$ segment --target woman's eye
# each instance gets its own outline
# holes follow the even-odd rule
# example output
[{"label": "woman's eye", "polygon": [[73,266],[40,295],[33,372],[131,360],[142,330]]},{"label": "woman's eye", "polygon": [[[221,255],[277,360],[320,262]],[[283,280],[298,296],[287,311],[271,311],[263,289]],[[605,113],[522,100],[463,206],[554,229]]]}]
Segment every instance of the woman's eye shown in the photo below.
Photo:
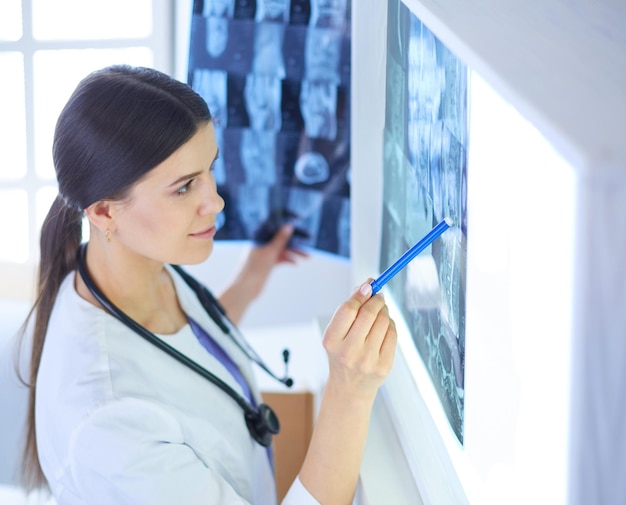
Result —
[{"label": "woman's eye", "polygon": [[176,192],[179,195],[184,195],[190,191],[192,183],[193,183],[194,179],[191,180],[186,183],[186,184],[179,188]]}]

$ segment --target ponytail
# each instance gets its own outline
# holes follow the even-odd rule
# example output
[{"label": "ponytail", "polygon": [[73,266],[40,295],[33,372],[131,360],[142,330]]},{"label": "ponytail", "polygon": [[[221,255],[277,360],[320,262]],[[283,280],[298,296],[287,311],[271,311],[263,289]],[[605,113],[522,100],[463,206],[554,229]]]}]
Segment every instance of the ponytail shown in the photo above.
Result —
[{"label": "ponytail", "polygon": [[26,334],[26,329],[30,320],[34,317],[34,326],[32,334],[32,350],[30,360],[30,370],[28,380],[24,381],[29,389],[29,397],[27,414],[26,435],[24,447],[22,469],[22,484],[28,490],[46,486],[46,480],[43,474],[38,457],[35,423],[36,380],[50,317],[61,283],[76,266],[76,257],[81,239],[82,212],[70,207],[59,194],[54,201],[42,226],[40,245],[41,256],[39,270],[36,300],[22,328],[22,343]]}]

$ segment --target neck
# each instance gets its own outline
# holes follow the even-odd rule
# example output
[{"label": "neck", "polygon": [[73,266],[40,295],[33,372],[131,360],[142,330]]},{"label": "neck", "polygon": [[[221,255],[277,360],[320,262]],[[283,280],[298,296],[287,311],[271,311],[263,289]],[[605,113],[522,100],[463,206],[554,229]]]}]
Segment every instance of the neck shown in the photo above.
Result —
[{"label": "neck", "polygon": [[[149,259],[125,248],[121,244],[105,243],[90,240],[86,256],[86,267],[95,284],[113,304],[134,320],[152,332],[166,334],[177,332],[186,322],[186,317],[180,307],[173,282],[163,263]],[[76,275],[76,288],[79,295],[95,305],[100,306],[80,276]]]}]

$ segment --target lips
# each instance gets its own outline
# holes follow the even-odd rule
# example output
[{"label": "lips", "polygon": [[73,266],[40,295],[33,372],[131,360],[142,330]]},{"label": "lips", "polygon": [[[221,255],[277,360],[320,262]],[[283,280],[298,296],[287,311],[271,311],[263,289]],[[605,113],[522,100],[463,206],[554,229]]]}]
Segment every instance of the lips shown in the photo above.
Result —
[{"label": "lips", "polygon": [[213,238],[216,232],[216,226],[212,226],[208,228],[199,232],[194,233],[190,234],[192,237],[199,238]]}]

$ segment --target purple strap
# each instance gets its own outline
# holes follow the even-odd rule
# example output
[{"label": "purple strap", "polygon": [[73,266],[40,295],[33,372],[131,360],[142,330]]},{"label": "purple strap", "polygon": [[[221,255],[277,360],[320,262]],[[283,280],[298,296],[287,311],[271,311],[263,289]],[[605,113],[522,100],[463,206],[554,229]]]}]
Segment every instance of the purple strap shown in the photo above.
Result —
[{"label": "purple strap", "polygon": [[239,368],[236,364],[218,343],[197,323],[192,319],[187,317],[188,321],[195,336],[207,351],[223,364],[242,388],[245,395],[252,405],[256,407],[256,403],[248,383],[242,374]]},{"label": "purple strap", "polygon": [[[234,378],[241,386],[245,395],[255,409],[257,405],[248,383],[242,374],[239,368],[236,364],[218,343],[197,323],[187,315],[187,318],[193,333],[206,350],[225,366]],[[272,470],[274,469],[274,458],[271,446],[266,448],[269,460]]]}]

